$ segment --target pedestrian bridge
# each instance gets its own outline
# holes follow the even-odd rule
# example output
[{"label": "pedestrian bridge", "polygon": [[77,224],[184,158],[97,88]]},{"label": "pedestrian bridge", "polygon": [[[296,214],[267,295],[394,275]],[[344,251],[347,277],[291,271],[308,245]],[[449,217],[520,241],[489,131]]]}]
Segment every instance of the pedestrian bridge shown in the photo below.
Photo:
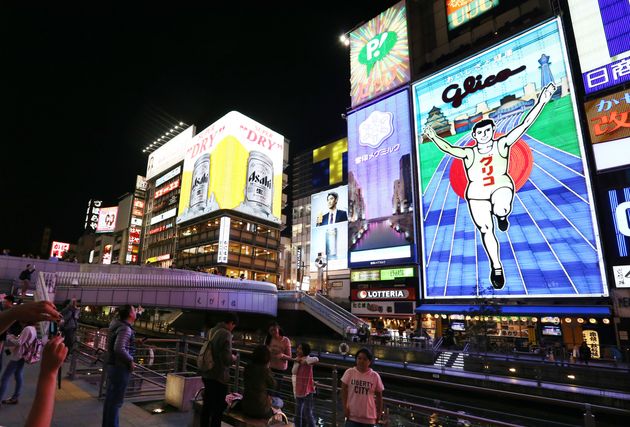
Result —
[{"label": "pedestrian bridge", "polygon": [[[54,302],[59,303],[72,298],[80,299],[83,305],[105,305],[116,306],[125,304],[140,305],[147,307],[164,307],[184,309],[245,312],[277,316],[277,290],[274,284],[262,282],[226,278],[226,277],[194,272],[161,270],[158,274],[143,274],[123,273],[111,274],[99,272],[95,273],[73,272],[39,273],[39,279],[44,281],[50,293],[54,293]],[[170,271],[174,274],[162,274]]]}]

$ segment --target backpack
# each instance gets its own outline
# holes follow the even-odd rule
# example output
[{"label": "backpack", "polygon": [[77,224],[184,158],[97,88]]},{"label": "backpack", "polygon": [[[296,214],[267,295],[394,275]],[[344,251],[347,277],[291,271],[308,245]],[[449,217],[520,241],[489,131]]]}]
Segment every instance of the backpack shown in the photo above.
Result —
[{"label": "backpack", "polygon": [[42,356],[43,344],[40,338],[35,337],[29,344],[25,344],[22,354],[22,358],[24,359],[27,364],[32,364],[36,363],[40,361]]},{"label": "backpack", "polygon": [[217,334],[220,330],[216,330],[212,335],[203,345],[197,357],[197,366],[199,373],[203,374],[207,374],[212,370],[214,366],[214,362],[213,349],[212,343]]}]

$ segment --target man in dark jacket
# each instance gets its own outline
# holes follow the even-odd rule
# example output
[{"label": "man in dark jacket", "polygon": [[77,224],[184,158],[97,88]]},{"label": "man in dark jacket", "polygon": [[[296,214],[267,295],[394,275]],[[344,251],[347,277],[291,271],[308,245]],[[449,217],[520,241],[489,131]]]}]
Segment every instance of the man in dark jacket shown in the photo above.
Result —
[{"label": "man in dark jacket", "polygon": [[203,374],[204,391],[203,400],[203,407],[200,422],[201,427],[220,427],[223,413],[227,406],[225,400],[228,390],[229,378],[229,369],[237,358],[232,352],[232,332],[238,323],[238,316],[234,313],[226,313],[223,318],[216,326],[209,331],[207,336],[211,343],[211,348],[214,364],[212,369],[208,372]]},{"label": "man in dark jacket", "polygon": [[135,346],[135,332],[132,325],[136,318],[136,311],[134,306],[126,305],[118,308],[118,318],[113,320],[110,324],[108,335],[108,348],[106,370],[107,368],[107,387],[104,405],[102,427],[119,427],[119,411],[123,404],[124,396],[134,364]]},{"label": "man in dark jacket", "polygon": [[64,343],[68,349],[68,357],[73,350],[74,350],[75,336],[78,325],[78,321],[80,313],[76,298],[72,298],[72,300],[62,309],[61,313],[63,317],[63,321],[61,329],[64,337]]}]

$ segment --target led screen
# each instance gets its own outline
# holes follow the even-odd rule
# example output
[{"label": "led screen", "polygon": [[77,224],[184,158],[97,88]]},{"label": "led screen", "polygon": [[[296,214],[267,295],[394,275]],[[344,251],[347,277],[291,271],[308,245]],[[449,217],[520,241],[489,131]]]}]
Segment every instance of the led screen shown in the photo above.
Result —
[{"label": "led screen", "polygon": [[597,169],[599,171],[630,165],[630,90],[625,90],[597,98],[585,104],[585,111]]},{"label": "led screen", "polygon": [[462,25],[492,9],[499,5],[499,0],[446,0],[446,9],[449,31]]},{"label": "led screen", "polygon": [[71,244],[67,243],[55,241],[54,241],[52,243],[50,256],[51,258],[53,257],[61,259],[65,253],[69,250]]},{"label": "led screen", "polygon": [[232,209],[265,220],[280,224],[281,218],[282,177],[284,137],[236,111],[232,111],[195,136],[186,149],[177,222],[181,223],[210,213],[220,209]]},{"label": "led screen", "polygon": [[409,94],[405,90],[348,115],[348,172],[349,263],[351,268],[375,265],[394,265],[415,260],[414,231],[413,176],[412,141],[409,112]]},{"label": "led screen", "polygon": [[311,271],[317,271],[316,258],[321,255],[326,257],[328,270],[347,269],[348,231],[348,186],[340,186],[311,196],[311,236],[310,267]]},{"label": "led screen", "polygon": [[165,144],[161,146],[150,154],[148,159],[147,168],[146,179],[149,180],[153,178],[179,162],[183,160],[186,147],[189,145],[190,141],[193,137],[194,131],[194,126],[191,126],[184,130],[171,139]]},{"label": "led screen", "polygon": [[100,208],[99,214],[98,223],[96,230],[97,233],[113,232],[115,228],[117,215],[118,211],[118,207],[117,206],[113,207],[104,207]]},{"label": "led screen", "polygon": [[599,245],[593,219],[593,205],[575,112],[573,93],[559,22],[555,19],[414,84],[413,88],[422,200],[421,206],[425,297],[430,298],[494,297],[501,298],[526,297],[569,297],[606,295]]},{"label": "led screen", "polygon": [[344,138],[313,150],[312,165],[312,186],[314,190],[340,184],[344,181],[347,181],[347,153],[348,149],[347,138]]},{"label": "led screen", "polygon": [[626,0],[568,0],[570,15],[577,47],[580,66],[586,94],[630,81],[630,2]]},{"label": "led screen", "polygon": [[410,75],[406,11],[405,4],[403,0],[352,32],[350,34],[351,104],[354,107],[409,81]]}]

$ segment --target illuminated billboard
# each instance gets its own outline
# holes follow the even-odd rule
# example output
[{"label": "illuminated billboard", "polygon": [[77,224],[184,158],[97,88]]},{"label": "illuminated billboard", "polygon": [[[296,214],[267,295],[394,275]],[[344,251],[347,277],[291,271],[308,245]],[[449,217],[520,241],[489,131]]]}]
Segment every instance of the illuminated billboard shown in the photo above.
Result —
[{"label": "illuminated billboard", "polygon": [[311,236],[310,271],[317,271],[316,258],[321,255],[327,257],[327,270],[347,269],[348,231],[348,186],[340,186],[311,196]]},{"label": "illuminated billboard", "polygon": [[146,180],[150,180],[161,173],[165,171],[184,159],[185,150],[193,137],[194,131],[194,126],[191,126],[184,130],[171,139],[165,144],[158,148],[149,155],[147,166]]},{"label": "illuminated billboard", "polygon": [[410,75],[408,38],[407,30],[406,7],[404,1],[401,1],[357,29],[350,33],[351,105],[356,106],[387,92],[409,81]]},{"label": "illuminated billboard", "polygon": [[312,181],[312,186],[315,190],[321,188],[340,184],[347,179],[347,153],[348,149],[347,138],[344,138],[313,150]]},{"label": "illuminated billboard", "polygon": [[98,225],[99,214],[100,208],[102,205],[102,200],[96,200],[90,199],[88,203],[88,207],[86,213],[84,228],[89,231],[95,231]]},{"label": "illuminated billboard", "polygon": [[112,232],[115,230],[116,220],[118,211],[118,207],[117,206],[113,207],[104,207],[100,208],[98,222],[96,230],[97,233],[101,233]]},{"label": "illuminated billboard", "polygon": [[281,220],[282,179],[283,163],[284,137],[236,111],[232,111],[198,134],[192,139],[186,150],[183,170],[177,223],[181,223],[210,213],[220,209],[229,209],[279,224]]},{"label": "illuminated billboard", "polygon": [[61,259],[65,253],[69,250],[71,244],[67,243],[54,241],[52,243],[50,257],[53,257]]},{"label": "illuminated billboard", "polygon": [[592,93],[607,88],[630,81],[630,2],[626,0],[568,0],[570,15],[577,48],[582,77],[586,94]]},{"label": "illuminated billboard", "polygon": [[585,103],[585,109],[596,166],[598,171],[630,165],[630,90],[625,90],[604,96]]},{"label": "illuminated billboard", "polygon": [[349,263],[351,268],[379,265],[394,265],[415,260],[414,226],[412,138],[409,107],[409,93],[405,90],[348,115],[348,175]]},{"label": "illuminated billboard", "polygon": [[448,29],[451,30],[456,28],[474,19],[499,5],[499,0],[445,0],[448,25]]},{"label": "illuminated billboard", "polygon": [[613,254],[610,254],[611,261],[619,258],[619,261],[630,262],[630,246],[630,187],[609,189],[608,192],[608,200],[610,208],[610,217],[601,222],[605,223],[604,230],[612,225],[612,234],[614,234],[614,242],[616,249]]},{"label": "illuminated billboard", "polygon": [[587,170],[582,149],[581,133],[576,124],[576,110],[566,54],[559,21],[555,20],[541,25],[414,84],[413,88],[422,200],[421,209],[424,267],[424,292],[426,298],[456,298],[485,296],[501,298],[526,297],[574,297],[607,295]]}]

